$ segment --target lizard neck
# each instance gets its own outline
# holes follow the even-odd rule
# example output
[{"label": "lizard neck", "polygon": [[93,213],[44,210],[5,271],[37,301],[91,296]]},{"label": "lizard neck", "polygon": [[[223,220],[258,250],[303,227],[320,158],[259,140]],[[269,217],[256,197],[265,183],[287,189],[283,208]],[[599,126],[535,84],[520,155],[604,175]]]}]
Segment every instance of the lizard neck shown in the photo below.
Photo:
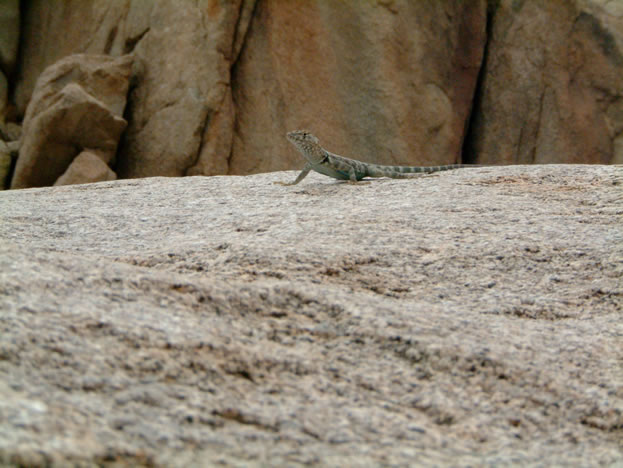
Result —
[{"label": "lizard neck", "polygon": [[296,146],[299,151],[310,163],[315,164],[321,164],[325,162],[328,158],[328,154],[320,145],[310,142],[297,142]]}]

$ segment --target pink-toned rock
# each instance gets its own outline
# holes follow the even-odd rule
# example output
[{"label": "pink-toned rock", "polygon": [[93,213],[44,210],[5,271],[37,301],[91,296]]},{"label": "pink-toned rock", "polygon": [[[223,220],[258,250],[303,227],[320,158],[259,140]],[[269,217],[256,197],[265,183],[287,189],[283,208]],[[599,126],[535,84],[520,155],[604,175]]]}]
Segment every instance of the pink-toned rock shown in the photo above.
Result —
[{"label": "pink-toned rock", "polygon": [[502,0],[494,13],[479,101],[476,105],[469,150],[481,163],[608,163],[623,162],[623,76],[623,7],[620,2],[607,2],[595,0],[523,1]]},{"label": "pink-toned rock", "polygon": [[75,54],[64,58],[46,69],[38,79],[25,115],[24,124],[45,109],[49,108],[57,99],[57,95],[68,83],[75,83],[81,86],[84,91],[100,102],[116,116],[122,117],[126,103],[130,77],[132,72],[133,57],[129,54],[118,58],[102,55]]},{"label": "pink-toned rock", "polygon": [[87,150],[76,156],[63,175],[59,177],[54,184],[54,186],[80,184],[116,180],[116,175],[102,159],[93,152]]},{"label": "pink-toned rock", "polygon": [[456,162],[460,157],[465,129],[485,45],[486,1],[448,2],[262,2],[256,9],[246,43],[233,75],[236,130],[229,170],[234,173],[264,172],[302,165],[302,160],[284,138],[286,131],[303,128],[313,131],[330,151],[370,162],[389,164],[432,164]]},{"label": "pink-toned rock", "polygon": [[[367,161],[391,164],[434,164],[456,162],[463,154],[482,163],[519,162],[623,162],[623,123],[621,38],[623,15],[620,3],[606,0],[498,1],[500,2],[447,0],[420,2],[403,0],[371,2],[289,2],[244,0],[188,2],[182,9],[177,2],[85,2],[81,0],[60,0],[56,2],[28,2],[24,17],[22,54],[14,96],[18,112],[24,110],[34,88],[35,80],[46,66],[68,54],[83,52],[119,56],[130,52],[138,59],[125,116],[129,119],[115,167],[119,177],[236,174],[298,168],[303,162],[283,137],[287,131],[305,127],[314,132],[329,150]],[[487,3],[491,5],[491,22],[486,69],[481,69],[486,42]]]},{"label": "pink-toned rock", "polygon": [[179,2],[164,1],[114,2],[85,2],[81,0],[60,0],[53,5],[45,2],[32,2],[25,13],[23,41],[24,55],[20,81],[17,85],[15,96],[18,109],[23,110],[30,98],[36,78],[46,66],[67,55],[78,52],[117,56],[131,52],[141,63],[128,103],[129,123],[120,152],[117,168],[120,177],[138,177],[162,175],[181,176],[194,166],[192,173],[227,173],[234,128],[234,111],[231,98],[230,69],[237,60],[256,0],[204,1],[180,6]]},{"label": "pink-toned rock", "polygon": [[154,2],[132,2],[132,7],[126,2],[105,2],[74,0],[60,0],[52,2],[29,2],[24,11],[22,33],[20,43],[21,49],[18,80],[15,85],[14,99],[19,113],[24,115],[40,75],[49,67],[65,57],[76,54],[124,56],[123,47],[124,39],[118,31],[128,29],[124,22],[124,16],[129,10],[139,10],[135,16],[139,20],[145,17],[143,7],[149,9]]},{"label": "pink-toned rock", "polygon": [[26,120],[20,153],[13,178],[11,188],[22,188],[52,185],[61,174],[63,174],[75,156],[85,148],[95,148],[108,155],[108,159],[112,161],[121,134],[126,126],[125,120],[115,115],[102,103],[85,92],[78,84],[70,83],[58,93],[56,102],[46,109]]},{"label": "pink-toned rock", "polygon": [[230,69],[237,60],[256,0],[236,0],[227,2],[212,1],[194,6],[188,5],[181,9],[176,2],[157,2],[149,17],[149,30],[136,45],[134,53],[146,66],[130,96],[131,117],[120,152],[117,168],[119,177],[172,176],[227,173],[235,123],[235,115],[232,102]]},{"label": "pink-toned rock", "polygon": [[117,58],[102,56],[75,55],[65,58],[47,69],[41,76],[33,93],[33,98],[28,107],[24,121],[22,143],[11,187],[18,188],[52,185],[66,170],[76,155],[86,148],[97,150],[104,163],[113,163],[121,134],[126,126],[126,121],[122,118],[132,65],[132,58],[128,56]]},{"label": "pink-toned rock", "polygon": [[[175,2],[117,2],[104,9],[94,3],[66,0],[67,13],[43,3],[31,5],[25,16],[24,49],[29,51],[16,94],[19,108],[28,99],[30,84],[47,59],[79,50],[116,55],[132,51],[143,64],[129,98],[127,127],[116,168],[120,178],[165,175],[243,173],[299,167],[302,162],[283,137],[286,131],[306,126],[313,130],[330,149],[374,162],[416,163],[453,162],[459,157],[485,41],[486,0],[463,2],[448,0],[425,5],[421,2],[336,2],[316,5],[310,2],[211,1],[181,8]],[[51,42],[62,26],[67,35]],[[80,19],[81,28],[70,27]]]}]

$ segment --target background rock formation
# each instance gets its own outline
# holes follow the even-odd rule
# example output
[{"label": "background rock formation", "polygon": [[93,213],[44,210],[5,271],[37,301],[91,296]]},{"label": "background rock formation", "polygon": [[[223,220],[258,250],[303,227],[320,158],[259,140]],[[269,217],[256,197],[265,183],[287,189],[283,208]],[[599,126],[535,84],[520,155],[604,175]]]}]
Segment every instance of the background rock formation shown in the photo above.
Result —
[{"label": "background rock formation", "polygon": [[[126,113],[129,123],[120,149],[116,171],[120,177],[171,176],[184,176],[202,157],[204,174],[227,173],[234,122],[230,88],[230,68],[236,61],[254,5],[254,1],[172,1],[86,2],[82,0],[59,0],[53,7],[46,2],[32,2],[26,14],[24,38],[25,48],[29,53],[23,55],[21,79],[17,85],[16,98],[19,110],[25,110],[38,74],[48,65],[68,54],[79,52],[83,53],[119,55],[132,53],[144,68],[137,70]],[[68,31],[66,35],[57,34],[59,30]]]},{"label": "background rock formation", "polygon": [[379,2],[258,2],[244,47],[233,77],[237,126],[230,166],[235,173],[263,172],[283,168],[283,163],[275,154],[287,156],[287,162],[293,167],[301,166],[300,156],[293,152],[283,137],[288,130],[306,128],[311,129],[332,152],[380,163],[412,165],[456,162],[459,158],[485,42],[486,1]]},{"label": "background rock formation", "polygon": [[56,181],[53,185],[66,185],[90,183],[102,181],[110,181],[116,179],[116,175],[105,162],[105,158],[91,150],[81,152],[78,156],[77,155],[67,169]]},{"label": "background rock formation", "polygon": [[301,167],[300,156],[285,142],[285,131],[308,127],[334,152],[378,163],[401,164],[438,164],[458,161],[488,163],[570,162],[614,163],[623,161],[623,113],[621,101],[623,68],[623,17],[621,3],[603,0],[441,1],[322,2],[262,0],[215,1],[132,0],[113,2],[62,0],[53,3],[34,0],[25,3],[21,51],[15,79],[8,87],[18,115],[24,115],[37,78],[46,67],[72,53],[116,55],[132,54],[137,60],[124,117],[129,121],[113,169],[121,177],[241,174]]},{"label": "background rock formation", "polygon": [[471,150],[482,163],[526,164],[531,163],[623,163],[623,2],[555,0],[551,1],[531,0],[519,1],[501,0],[491,19],[491,33],[487,46],[487,57],[483,68],[480,94],[473,120],[473,132],[471,136]]},{"label": "background rock formation", "polygon": [[[64,55],[77,52],[120,54],[132,52],[144,66],[137,74],[126,114],[129,122],[115,168],[120,178],[162,175],[245,173],[297,167],[302,163],[284,139],[285,131],[305,125],[319,134],[333,149],[379,162],[412,164],[456,161],[460,153],[485,41],[485,1],[411,2],[344,4],[296,2],[158,2],[99,3],[65,0],[62,8],[51,8],[44,2],[32,2],[26,12],[23,57],[15,98],[19,109],[25,110],[35,79],[43,68]],[[56,34],[59,28],[71,32],[65,36]],[[72,27],[80,18],[81,28]]]},{"label": "background rock formation", "polygon": [[275,180],[292,180],[294,173],[265,174],[243,177],[161,178],[2,192],[0,202],[0,466],[402,466],[580,466],[619,466],[623,461],[623,292],[622,169],[606,166],[558,165],[468,169],[409,180],[379,180],[357,187],[312,174],[298,187],[276,187]]},{"label": "background rock formation", "polygon": [[[17,188],[51,185],[64,173],[77,155],[87,149],[101,158],[103,164],[113,163],[121,134],[126,126],[126,122],[121,116],[124,110],[132,65],[132,56],[116,57],[77,54],[67,57],[48,67],[38,80],[24,120],[22,144],[11,186]],[[94,182],[88,178],[83,182]],[[73,181],[78,173],[74,171]]]}]

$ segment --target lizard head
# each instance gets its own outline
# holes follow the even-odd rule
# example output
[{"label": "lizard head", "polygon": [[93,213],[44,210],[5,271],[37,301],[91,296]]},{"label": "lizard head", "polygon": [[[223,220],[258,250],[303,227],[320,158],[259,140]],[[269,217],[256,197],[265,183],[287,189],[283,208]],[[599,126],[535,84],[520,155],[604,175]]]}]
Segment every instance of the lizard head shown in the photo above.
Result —
[{"label": "lizard head", "polygon": [[326,159],[327,155],[326,151],[320,146],[318,138],[306,130],[298,130],[287,133],[287,138],[308,161],[313,164],[321,164]]},{"label": "lizard head", "polygon": [[319,144],[319,139],[308,131],[304,130],[297,130],[289,132],[286,136],[289,141],[295,145],[300,144],[310,143],[315,144]]}]

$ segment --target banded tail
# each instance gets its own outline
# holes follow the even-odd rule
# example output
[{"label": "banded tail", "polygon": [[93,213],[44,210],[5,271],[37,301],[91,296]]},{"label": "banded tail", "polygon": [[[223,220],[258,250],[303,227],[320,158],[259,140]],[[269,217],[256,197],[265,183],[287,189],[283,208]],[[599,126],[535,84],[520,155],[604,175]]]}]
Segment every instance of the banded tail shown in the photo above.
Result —
[{"label": "banded tail", "polygon": [[406,178],[413,174],[422,173],[430,173],[456,169],[463,168],[478,167],[474,165],[457,164],[436,166],[394,166],[376,165],[370,164],[367,169],[367,176],[374,177]]}]

